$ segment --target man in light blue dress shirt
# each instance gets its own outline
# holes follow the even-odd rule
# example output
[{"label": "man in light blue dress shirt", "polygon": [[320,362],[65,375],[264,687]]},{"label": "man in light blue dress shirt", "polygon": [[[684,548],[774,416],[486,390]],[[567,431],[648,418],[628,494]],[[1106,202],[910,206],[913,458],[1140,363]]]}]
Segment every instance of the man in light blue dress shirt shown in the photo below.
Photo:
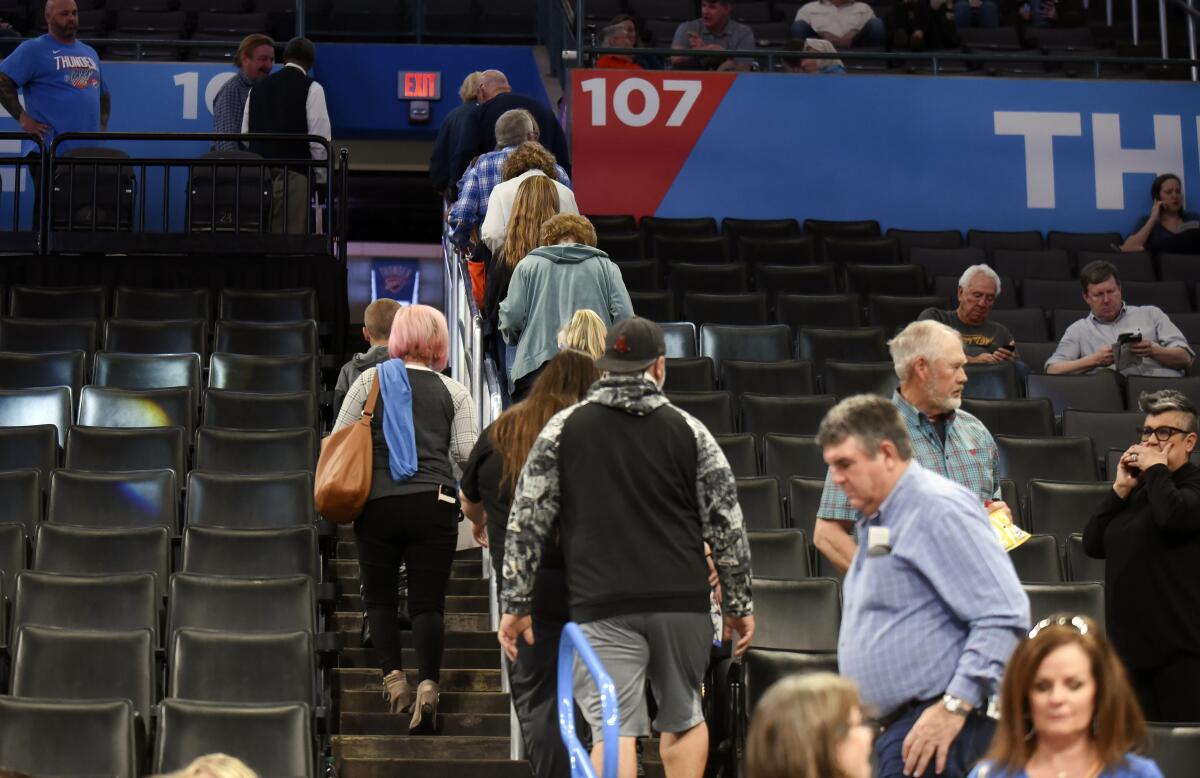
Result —
[{"label": "man in light blue dress shirt", "polygon": [[911,775],[964,777],[989,746],[996,724],[986,714],[989,698],[998,694],[1005,663],[1029,624],[1029,604],[1010,561],[995,537],[978,495],[913,460],[913,446],[898,407],[883,397],[860,395],[841,401],[824,419],[817,435],[834,484],[844,492],[857,513],[858,546],[843,584],[843,614],[838,648],[839,670],[859,684],[864,701],[880,712],[881,732],[875,744],[879,778]]}]

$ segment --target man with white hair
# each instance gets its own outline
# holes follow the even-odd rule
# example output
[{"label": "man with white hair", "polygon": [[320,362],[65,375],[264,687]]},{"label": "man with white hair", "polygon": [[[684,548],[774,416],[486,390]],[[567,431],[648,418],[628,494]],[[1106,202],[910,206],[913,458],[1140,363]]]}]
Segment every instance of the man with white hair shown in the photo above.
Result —
[{"label": "man with white hair", "polygon": [[928,308],[920,314],[919,320],[934,320],[961,332],[963,347],[969,363],[988,363],[1015,362],[1017,358],[1012,334],[1005,325],[989,320],[995,301],[1001,293],[1001,280],[994,270],[985,264],[978,264],[967,268],[960,278],[957,289],[958,308],[950,310]]},{"label": "man with white hair", "polygon": [[[959,333],[944,324],[926,320],[909,324],[888,343],[900,385],[892,396],[911,437],[916,460],[924,467],[966,487],[983,503],[998,503],[1000,484],[997,448],[993,437],[979,419],[960,409],[963,388],[966,383],[965,365],[967,361]],[[839,569],[845,571],[854,557],[858,545],[850,533],[857,515],[842,489],[835,486],[828,473],[817,515],[813,544]]]}]

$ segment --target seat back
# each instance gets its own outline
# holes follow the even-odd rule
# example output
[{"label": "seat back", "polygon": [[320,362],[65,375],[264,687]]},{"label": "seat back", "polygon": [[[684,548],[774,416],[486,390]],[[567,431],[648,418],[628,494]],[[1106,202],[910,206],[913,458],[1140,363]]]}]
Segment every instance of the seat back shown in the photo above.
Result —
[{"label": "seat back", "polygon": [[688,292],[683,295],[683,318],[693,322],[702,327],[707,324],[742,326],[759,326],[767,324],[767,296],[762,293],[716,294],[697,292]]},{"label": "seat back", "polygon": [[957,230],[910,230],[894,228],[889,228],[885,235],[896,240],[901,252],[902,261],[909,261],[914,250],[921,249],[956,249],[962,247],[963,239],[961,232]]},{"label": "seat back", "polygon": [[[1086,436],[1092,438],[1094,450],[1103,465],[1105,453],[1111,449],[1125,449],[1139,440],[1136,430],[1142,426],[1145,415],[1139,412],[1095,412],[1069,409],[1063,412],[1062,421],[1063,434],[1069,436]],[[1106,476],[1111,479],[1116,476],[1114,472]]]},{"label": "seat back", "polygon": [[203,414],[203,422],[206,427],[249,430],[265,430],[306,427],[316,427],[318,419],[317,396],[311,392],[304,392],[281,394],[262,394],[210,388],[206,395]]},{"label": "seat back", "polygon": [[174,534],[179,532],[178,517],[179,489],[174,472],[168,468],[127,473],[102,473],[68,470],[56,470],[51,478],[47,520],[55,523],[103,528],[127,528],[153,526],[165,526]]},{"label": "seat back", "polygon": [[713,436],[720,447],[735,477],[741,478],[748,477],[754,477],[759,475],[759,467],[756,442],[753,435],[746,433],[734,433]]},{"label": "seat back", "polygon": [[784,360],[790,357],[790,333],[785,325],[746,326],[705,324],[700,329],[700,353],[711,358],[720,375],[724,359],[767,362]]},{"label": "seat back", "polygon": [[68,428],[72,425],[73,414],[70,388],[65,385],[45,388],[0,390],[0,427],[27,427],[41,425],[51,425],[56,429],[58,446],[64,445]]},{"label": "seat back", "polygon": [[1031,251],[1043,249],[1044,244],[1043,238],[1040,232],[1035,230],[1019,231],[991,231],[970,229],[967,234],[967,246],[980,248],[990,253],[999,250],[1010,250]]},{"label": "seat back", "polygon": [[0,351],[31,353],[45,353],[81,350],[85,352],[88,362],[84,371],[90,366],[90,360],[98,342],[99,322],[94,319],[60,319],[56,320],[42,319],[6,318],[0,320]]},{"label": "seat back", "polygon": [[317,699],[312,633],[302,631],[275,633],[240,633],[181,628],[173,634],[169,665],[169,696],[193,700],[230,703],[299,703],[315,705]]},{"label": "seat back", "polygon": [[784,266],[798,266],[809,265],[816,261],[817,248],[813,236],[803,235],[793,236],[743,236],[738,239],[735,252],[739,261],[752,265],[761,264]]},{"label": "seat back", "polygon": [[63,386],[70,388],[73,403],[77,406],[84,381],[84,373],[87,354],[81,350],[32,354],[16,352],[0,352],[0,389],[24,389]]},{"label": "seat back", "polygon": [[321,578],[315,527],[291,527],[267,530],[248,530],[195,526],[186,528],[184,533],[180,571],[204,575],[260,578],[305,575],[319,582]]},{"label": "seat back", "polygon": [[317,632],[315,585],[312,579],[306,575],[268,578],[239,578],[179,573],[172,576],[169,589],[169,610],[167,634],[172,635],[182,628],[248,633],[261,632]]},{"label": "seat back", "polygon": [[873,294],[885,294],[915,296],[925,295],[926,289],[926,280],[924,271],[916,265],[895,265],[849,264],[846,267],[846,291],[857,292],[863,300]]},{"label": "seat back", "polygon": [[833,265],[824,264],[797,266],[762,264],[754,267],[754,288],[768,294],[771,302],[777,301],[778,296],[785,293],[820,295],[837,293],[837,279]]},{"label": "seat back", "polygon": [[986,254],[982,249],[948,246],[946,247],[913,247],[908,256],[908,261],[923,268],[929,281],[939,277],[949,277],[954,279],[956,289],[958,280],[968,267],[986,262]]},{"label": "seat back", "polygon": [[963,390],[963,398],[995,399],[999,400],[1019,398],[1019,392],[1015,367],[1010,361],[992,364],[980,363],[968,364],[964,366],[968,381]]},{"label": "seat back", "polygon": [[765,530],[780,530],[785,528],[782,505],[782,497],[778,479],[768,476],[749,478],[737,478],[738,499],[745,525],[748,529]]},{"label": "seat back", "polygon": [[893,239],[885,237],[844,237],[827,235],[822,242],[825,260],[830,263],[839,265],[852,263],[878,265],[898,263],[900,255],[898,243]]},{"label": "seat back", "polygon": [[300,471],[314,472],[317,454],[316,432],[312,427],[265,431],[249,431],[202,427],[197,434],[195,469],[252,475]]},{"label": "seat back", "polygon": [[[840,587],[837,581],[829,578],[811,578],[803,580],[776,580],[755,578],[753,582],[755,601],[756,628],[754,640],[756,648],[814,652],[832,652],[837,650],[837,641],[841,615]],[[797,614],[803,614],[803,618],[797,618]],[[759,620],[763,626],[757,627]]]},{"label": "seat back", "polygon": [[[42,517],[42,500],[41,473],[37,470],[30,467],[17,470],[0,470],[0,525],[11,524],[20,525],[28,536],[32,537]],[[5,570],[4,563],[0,561],[0,570]],[[5,587],[4,592],[11,592],[10,587]]]},{"label": "seat back", "polygon": [[306,355],[284,356],[260,356],[213,353],[210,364],[209,387],[243,392],[276,393],[314,392],[316,388],[317,371],[314,357]]},{"label": "seat back", "polygon": [[1072,276],[1070,268],[1068,252],[1060,249],[1026,250],[997,249],[993,253],[993,265],[997,273],[1021,280],[1032,278],[1069,280]]},{"label": "seat back", "polygon": [[254,322],[286,322],[310,320],[319,321],[316,291],[310,288],[278,290],[248,290],[222,289],[218,296],[217,319]]},{"label": "seat back", "polygon": [[871,325],[884,327],[886,331],[893,331],[917,320],[923,311],[932,307],[941,308],[942,300],[935,296],[919,296],[880,294],[873,294],[868,297],[868,320]]},{"label": "seat back", "polygon": [[658,324],[663,331],[666,350],[665,354],[669,358],[684,358],[697,356],[698,350],[698,339],[696,326],[691,322],[665,322]]},{"label": "seat back", "polygon": [[804,531],[796,529],[785,529],[781,530],[748,530],[747,534],[755,577],[795,580],[806,578],[811,576],[808,542]]},{"label": "seat back", "polygon": [[823,379],[823,387],[826,392],[840,398],[858,394],[875,394],[889,399],[900,383],[891,361],[867,363],[830,361],[826,361]]},{"label": "seat back", "polygon": [[747,393],[787,396],[812,395],[814,388],[814,383],[811,364],[801,360],[784,360],[776,362],[749,362],[738,360],[727,359],[722,362],[721,382],[722,388],[732,392],[736,399]]},{"label": "seat back", "polygon": [[1009,558],[1012,562],[1021,583],[1061,583],[1063,580],[1058,543],[1054,535],[1034,535],[1023,543],[1009,552]]},{"label": "seat back", "polygon": [[725,239],[717,235],[696,236],[667,234],[654,237],[654,245],[651,255],[656,257],[662,262],[682,261],[692,263],[718,264],[727,262],[727,244]]},{"label": "seat back", "polygon": [[1147,755],[1153,759],[1165,778],[1184,778],[1194,773],[1196,764],[1200,764],[1200,726],[1173,726],[1169,724],[1150,724],[1148,728],[1150,742]]},{"label": "seat back", "polygon": [[824,478],[809,478],[794,476],[788,480],[787,503],[789,526],[795,529],[804,531],[807,538],[812,538],[815,530],[815,520],[825,485]]},{"label": "seat back", "polygon": [[[15,587],[16,577],[26,568],[27,548],[28,543],[25,529],[22,525],[14,523],[0,524],[0,595],[11,597]],[[0,645],[7,642],[5,636],[7,632],[6,624],[7,616],[3,608],[0,608]]]},{"label": "seat back", "polygon": [[93,574],[119,574],[145,572],[155,573],[159,593],[164,592],[170,569],[170,531],[165,527],[106,529],[45,523],[39,528],[34,553],[33,570],[74,575]]},{"label": "seat back", "polygon": [[53,423],[27,426],[9,427],[0,426],[0,470],[12,470],[33,469],[39,472],[40,490],[47,489],[51,471],[58,465],[60,446],[57,427]]},{"label": "seat back", "polygon": [[1041,279],[1031,278],[1022,283],[1022,299],[1025,307],[1040,308],[1044,310],[1065,309],[1086,309],[1079,283],[1073,280],[1059,279]]},{"label": "seat back", "polygon": [[797,357],[812,361],[815,374],[819,383],[824,375],[825,364],[829,360],[865,362],[881,362],[889,359],[883,329],[879,327],[863,327],[854,329],[800,328],[797,338]]},{"label": "seat back", "polygon": [[195,353],[205,358],[208,352],[207,345],[208,322],[205,318],[145,321],[117,319],[108,320],[105,327],[104,347],[106,351],[120,353],[153,354],[172,354]]},{"label": "seat back", "polygon": [[1193,308],[1188,289],[1184,281],[1138,281],[1122,279],[1122,297],[1132,305],[1151,305],[1159,308],[1168,314],[1192,312]]},{"label": "seat back", "polygon": [[639,316],[658,323],[672,322],[678,320],[677,309],[675,302],[674,293],[669,291],[639,291],[635,290],[629,292],[631,302],[634,312]]},{"label": "seat back", "polygon": [[188,451],[184,427],[129,428],[73,427],[68,435],[64,464],[67,469],[100,472],[126,472],[167,468],[175,471],[177,483],[181,484],[187,469],[186,460]]},{"label": "seat back", "polygon": [[860,303],[857,294],[780,294],[776,299],[776,320],[791,327],[795,331],[803,327],[822,328],[857,328],[862,324]]},{"label": "seat back", "polygon": [[249,475],[196,471],[189,473],[186,508],[186,526],[223,527],[233,529],[275,529],[296,526],[310,526],[315,520],[312,477],[307,471],[266,475]]},{"label": "seat back", "polygon": [[1049,437],[1055,435],[1055,426],[1052,406],[1047,398],[1013,399],[1001,399],[979,398],[963,396],[962,409],[977,417],[992,434],[1025,437]]},{"label": "seat back", "polygon": [[712,391],[710,392],[668,392],[667,396],[673,405],[695,417],[714,435],[729,434],[735,432],[733,396],[727,391]]},{"label": "seat back", "polygon": [[283,705],[233,705],[168,698],[161,703],[154,748],[153,769],[157,774],[185,769],[196,757],[219,752],[237,757],[259,775],[298,776],[314,775],[312,716],[309,706],[303,704]]},{"label": "seat back", "polygon": [[218,321],[215,328],[213,351],[223,353],[264,356],[312,355],[319,351],[316,321],[280,322],[258,322]]},{"label": "seat back", "polygon": [[769,688],[779,681],[792,676],[823,672],[836,673],[838,669],[837,655],[835,651],[817,652],[803,652],[788,650],[776,650],[754,647],[745,654],[743,661],[743,679],[745,698],[745,716],[753,715],[758,703]]},{"label": "seat back", "polygon": [[742,431],[761,436],[770,433],[793,435],[815,435],[822,419],[836,403],[837,399],[831,395],[816,395],[799,397],[747,394],[741,397]]},{"label": "seat back", "polygon": [[129,428],[182,427],[190,441],[193,432],[197,401],[189,387],[131,390],[93,385],[84,387],[80,405],[79,426]]},{"label": "seat back", "polygon": [[1068,409],[1095,411],[1122,411],[1124,405],[1119,379],[1115,372],[1105,370],[1094,374],[1074,375],[1060,375],[1030,374],[1027,379],[1027,396],[1032,397],[1045,397],[1050,400],[1057,416]]},{"label": "seat back", "polygon": [[1089,617],[1104,630],[1105,624],[1104,589],[1102,584],[1086,582],[1076,583],[1046,584],[1024,584],[1023,587],[1029,599],[1031,624],[1037,625],[1041,620],[1058,615],[1081,615]]},{"label": "seat back", "polygon": [[1033,532],[1054,536],[1064,549],[1070,535],[1082,532],[1088,521],[1106,500],[1112,490],[1111,484],[1102,482],[1089,483],[1052,481],[1035,478],[1029,481],[1029,523]]},{"label": "seat back", "polygon": [[995,434],[999,455],[999,470],[1002,478],[1011,478],[1016,484],[1023,503],[1028,501],[1029,483],[1032,479],[1050,479],[1060,481],[1095,482],[1097,468],[1090,438],[1082,437],[1019,437]]},{"label": "seat back", "polygon": [[666,378],[663,386],[666,391],[714,391],[716,387],[715,371],[713,365],[712,360],[707,357],[693,357],[689,358],[666,358]]},{"label": "seat back", "polygon": [[1128,376],[1126,385],[1127,409],[1131,411],[1139,410],[1138,401],[1142,393],[1150,393],[1166,389],[1170,389],[1181,392],[1194,403],[1200,403],[1200,376],[1189,376],[1176,378],[1170,377]]},{"label": "seat back", "polygon": [[135,740],[134,706],[129,700],[113,700],[101,702],[57,701],[0,696],[0,752],[8,769],[39,776],[114,776],[118,778],[135,778],[138,774],[138,751]]},{"label": "seat back", "polygon": [[783,479],[795,476],[824,480],[828,468],[823,458],[821,447],[817,444],[815,436],[768,433],[763,436],[763,474]]},{"label": "seat back", "polygon": [[143,289],[117,286],[113,294],[113,318],[148,321],[180,319],[196,319],[207,321],[212,320],[212,295],[210,289]]},{"label": "seat back", "polygon": [[990,320],[1007,328],[1016,341],[1033,341],[1038,342],[1047,340],[1048,336],[1047,321],[1043,310],[1035,307],[1028,307],[1005,310],[993,310],[990,316]]},{"label": "seat back", "polygon": [[13,618],[14,631],[28,625],[34,625],[77,630],[149,630],[154,636],[154,644],[158,646],[159,616],[161,600],[155,573],[149,572],[78,575],[32,571],[25,571],[17,577],[14,597]]},{"label": "seat back", "polygon": [[172,354],[132,354],[101,352],[96,355],[94,381],[97,386],[129,390],[143,390],[183,387],[191,389],[194,402],[199,403],[201,396],[201,361],[198,353]]},{"label": "seat back", "polygon": [[9,290],[9,316],[21,318],[42,319],[61,319],[64,312],[69,312],[73,318],[103,320],[107,313],[107,292],[103,286],[75,287],[44,287],[20,285],[13,285]]},{"label": "seat back", "polygon": [[[270,207],[271,186],[269,180],[260,183],[259,166],[218,165],[210,163],[222,160],[246,160],[261,159],[261,155],[239,150],[207,152],[202,159],[211,164],[195,164],[190,170],[190,230],[195,231],[258,231],[263,224],[264,218]],[[205,18],[213,14],[202,14],[196,31],[201,35],[216,31],[206,25]],[[235,18],[247,16],[239,13]],[[233,33],[227,29],[226,35]]]},{"label": "seat back", "polygon": [[1079,532],[1068,536],[1066,553],[1067,573],[1069,580],[1073,582],[1092,582],[1103,583],[1105,579],[1105,561],[1101,559],[1093,559],[1086,554],[1083,548],[1082,536]]}]

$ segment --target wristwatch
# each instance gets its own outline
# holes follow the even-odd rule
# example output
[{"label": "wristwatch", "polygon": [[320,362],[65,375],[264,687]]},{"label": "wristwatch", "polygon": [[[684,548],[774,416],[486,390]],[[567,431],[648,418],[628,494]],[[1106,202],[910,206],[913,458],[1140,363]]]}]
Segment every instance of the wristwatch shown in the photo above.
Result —
[{"label": "wristwatch", "polygon": [[943,695],[941,703],[943,708],[951,714],[966,718],[971,712],[973,707],[966,701],[947,693]]}]

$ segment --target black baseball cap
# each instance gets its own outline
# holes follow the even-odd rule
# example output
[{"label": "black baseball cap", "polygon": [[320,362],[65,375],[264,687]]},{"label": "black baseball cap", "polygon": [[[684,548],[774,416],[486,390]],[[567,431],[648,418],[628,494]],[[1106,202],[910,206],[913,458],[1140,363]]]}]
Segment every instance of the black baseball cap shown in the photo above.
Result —
[{"label": "black baseball cap", "polygon": [[665,355],[665,343],[663,331],[658,325],[647,319],[634,316],[616,323],[607,331],[605,353],[595,362],[598,368],[605,371],[630,373],[646,369],[660,357]]}]

